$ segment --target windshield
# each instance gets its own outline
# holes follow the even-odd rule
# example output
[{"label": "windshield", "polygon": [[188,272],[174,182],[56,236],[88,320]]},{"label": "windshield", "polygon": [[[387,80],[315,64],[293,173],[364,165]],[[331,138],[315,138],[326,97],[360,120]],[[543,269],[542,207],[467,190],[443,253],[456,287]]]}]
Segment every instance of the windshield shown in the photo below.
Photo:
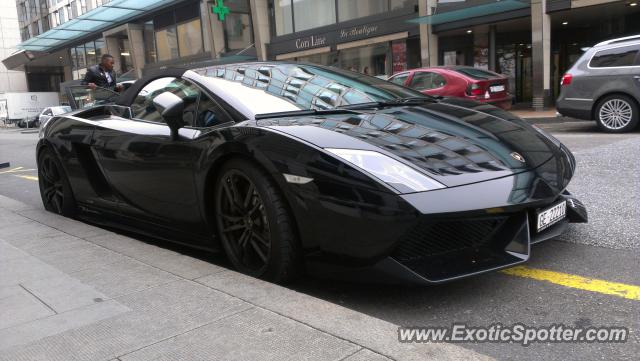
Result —
[{"label": "windshield", "polygon": [[53,107],[52,109],[52,112],[54,115],[58,115],[73,111],[71,110],[73,109],[69,106],[61,106],[57,107]]},{"label": "windshield", "polygon": [[72,105],[71,108],[78,109],[88,108],[93,106],[114,103],[119,94],[111,90],[99,87],[93,90],[83,85],[79,86],[71,86],[67,88],[67,96],[69,101]]},{"label": "windshield", "polygon": [[279,64],[259,64],[237,64],[196,69],[195,72],[209,79],[208,84],[215,88],[223,89],[227,95],[226,100],[236,107],[245,108],[252,115],[299,110],[321,110],[350,105],[377,102],[388,102],[400,99],[418,97],[426,98],[426,96],[411,89],[373,77],[336,68],[317,65],[289,63]]}]

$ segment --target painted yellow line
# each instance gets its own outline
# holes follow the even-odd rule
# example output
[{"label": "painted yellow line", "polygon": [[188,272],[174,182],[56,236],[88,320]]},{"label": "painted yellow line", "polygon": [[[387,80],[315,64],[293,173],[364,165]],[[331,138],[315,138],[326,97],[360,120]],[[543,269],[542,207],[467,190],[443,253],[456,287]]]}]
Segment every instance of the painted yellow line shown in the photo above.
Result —
[{"label": "painted yellow line", "polygon": [[11,173],[17,172],[22,171],[20,170],[24,167],[18,167],[8,170],[0,172],[0,174]]},{"label": "painted yellow line", "polygon": [[25,179],[34,181],[38,181],[38,177],[34,176],[22,175],[14,175],[17,177]]},{"label": "painted yellow line", "polygon": [[21,172],[25,172],[36,171],[36,169],[23,169],[23,167],[19,167],[8,170],[0,172],[0,174],[16,173]]},{"label": "painted yellow line", "polygon": [[637,301],[640,301],[640,286],[619,283],[596,279],[588,278],[580,276],[541,269],[536,269],[523,266],[518,266],[503,270],[500,272],[510,275],[542,281],[545,281],[566,287],[620,297]]}]

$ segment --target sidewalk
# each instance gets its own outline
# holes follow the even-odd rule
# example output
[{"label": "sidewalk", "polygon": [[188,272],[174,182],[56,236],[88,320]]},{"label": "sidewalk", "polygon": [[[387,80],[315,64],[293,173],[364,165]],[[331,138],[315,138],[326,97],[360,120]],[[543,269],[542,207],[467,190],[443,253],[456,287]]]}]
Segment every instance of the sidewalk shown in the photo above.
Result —
[{"label": "sidewalk", "polygon": [[275,360],[461,360],[485,360],[489,358],[458,346],[447,344],[403,344],[398,342],[397,325],[276,285],[258,280],[197,259],[34,208],[0,195],[0,360]]},{"label": "sidewalk", "polygon": [[510,112],[519,117],[525,119],[531,119],[552,118],[556,118],[556,111],[555,107],[550,109],[545,109],[542,111],[536,111],[532,109],[524,109],[510,110]]}]

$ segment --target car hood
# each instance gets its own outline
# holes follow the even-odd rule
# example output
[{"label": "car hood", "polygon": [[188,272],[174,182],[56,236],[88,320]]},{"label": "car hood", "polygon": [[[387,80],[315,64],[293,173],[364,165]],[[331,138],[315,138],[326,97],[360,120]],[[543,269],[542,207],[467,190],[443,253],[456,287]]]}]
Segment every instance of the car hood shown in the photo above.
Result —
[{"label": "car hood", "polygon": [[490,105],[458,99],[444,99],[438,102],[415,106],[392,107],[377,111],[347,114],[266,119],[257,121],[257,125],[270,128],[304,140],[322,148],[343,148],[373,150],[385,154],[422,170],[435,179],[449,187],[479,182],[511,175],[536,168],[555,156],[565,156],[559,145],[516,116]]}]

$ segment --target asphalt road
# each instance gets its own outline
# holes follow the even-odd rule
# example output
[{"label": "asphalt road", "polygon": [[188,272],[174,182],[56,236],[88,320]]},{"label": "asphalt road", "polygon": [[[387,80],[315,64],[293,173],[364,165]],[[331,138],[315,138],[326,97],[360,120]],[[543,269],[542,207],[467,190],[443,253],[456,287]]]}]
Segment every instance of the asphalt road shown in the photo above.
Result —
[{"label": "asphalt road", "polygon": [[[640,352],[640,301],[501,273],[495,272],[443,285],[421,288],[374,286],[308,279],[301,280],[291,288],[403,326],[448,326],[454,323],[464,323],[471,326],[489,326],[495,323],[510,325],[517,323],[538,327],[560,324],[579,327],[600,326],[621,326],[630,328],[630,338],[625,344],[539,343],[531,345],[484,343],[460,345],[499,359],[519,360],[542,359],[589,360],[637,359]],[[533,246],[529,267],[630,285],[640,286],[640,163],[640,131],[621,135],[602,134],[592,122],[543,122],[538,124],[550,131],[574,152],[578,162],[578,170],[568,189],[580,198],[589,209],[590,223],[574,225],[560,238]],[[35,169],[34,145],[38,134],[23,134],[15,130],[0,129],[0,163],[11,161],[11,168],[0,169],[0,194],[31,204],[40,204]],[[2,172],[21,166],[24,172]],[[215,262],[226,263],[218,257],[206,258]],[[193,256],[191,251],[177,248]]]}]

